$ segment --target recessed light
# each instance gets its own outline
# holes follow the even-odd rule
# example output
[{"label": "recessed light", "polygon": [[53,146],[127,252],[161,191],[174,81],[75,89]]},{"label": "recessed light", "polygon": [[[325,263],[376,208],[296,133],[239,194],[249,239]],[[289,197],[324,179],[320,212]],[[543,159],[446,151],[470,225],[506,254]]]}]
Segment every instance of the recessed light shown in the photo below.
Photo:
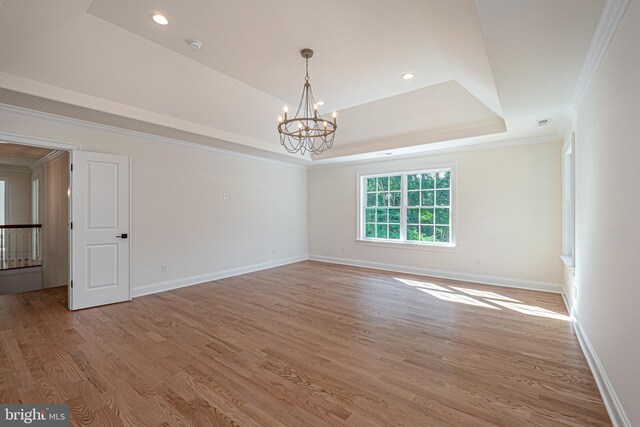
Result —
[{"label": "recessed light", "polygon": [[406,73],[402,75],[402,79],[407,80],[412,79],[415,75],[412,73]]},{"label": "recessed light", "polygon": [[151,15],[151,19],[156,23],[164,26],[168,24],[168,20],[164,15],[157,13],[152,13]]},{"label": "recessed light", "polygon": [[319,106],[325,105],[325,102],[321,100],[320,100],[315,103]]}]

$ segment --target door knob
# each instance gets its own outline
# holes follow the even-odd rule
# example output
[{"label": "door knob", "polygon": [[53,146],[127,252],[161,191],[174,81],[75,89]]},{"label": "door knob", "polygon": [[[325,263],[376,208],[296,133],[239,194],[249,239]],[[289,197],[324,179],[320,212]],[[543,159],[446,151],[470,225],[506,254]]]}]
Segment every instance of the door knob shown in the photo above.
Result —
[{"label": "door knob", "polygon": [[127,233],[124,233],[122,234],[115,237],[118,238],[127,239],[128,238],[128,234]]}]

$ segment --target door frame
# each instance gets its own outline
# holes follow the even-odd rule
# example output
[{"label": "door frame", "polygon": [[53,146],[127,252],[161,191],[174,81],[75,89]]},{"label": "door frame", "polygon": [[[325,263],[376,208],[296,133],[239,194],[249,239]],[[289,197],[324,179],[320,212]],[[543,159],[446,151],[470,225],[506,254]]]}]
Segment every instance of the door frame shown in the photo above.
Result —
[{"label": "door frame", "polygon": [[[69,153],[70,169],[73,161],[73,152],[82,149],[79,144],[52,139],[12,133],[0,131],[0,143],[7,143],[24,145],[66,151]],[[73,216],[72,206],[73,190],[73,173],[71,169],[69,172],[69,187],[68,208],[69,216],[67,225],[69,245],[68,249],[69,257],[69,282],[67,283],[68,305],[68,309],[72,311],[72,294],[71,285],[73,270],[73,239],[71,225],[71,220]],[[132,160],[129,155],[129,264],[129,302],[133,297],[133,234],[133,220],[132,216],[133,206],[132,175]]]}]

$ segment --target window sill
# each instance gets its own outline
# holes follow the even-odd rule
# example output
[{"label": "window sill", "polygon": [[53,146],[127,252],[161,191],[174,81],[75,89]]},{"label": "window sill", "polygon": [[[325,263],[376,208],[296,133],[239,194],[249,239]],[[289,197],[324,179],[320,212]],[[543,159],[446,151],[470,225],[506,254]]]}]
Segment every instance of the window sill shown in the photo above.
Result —
[{"label": "window sill", "polygon": [[448,244],[428,244],[420,243],[398,242],[364,239],[356,239],[356,244],[367,246],[382,247],[400,249],[421,250],[443,252],[455,252],[457,248],[457,245],[452,243]]}]

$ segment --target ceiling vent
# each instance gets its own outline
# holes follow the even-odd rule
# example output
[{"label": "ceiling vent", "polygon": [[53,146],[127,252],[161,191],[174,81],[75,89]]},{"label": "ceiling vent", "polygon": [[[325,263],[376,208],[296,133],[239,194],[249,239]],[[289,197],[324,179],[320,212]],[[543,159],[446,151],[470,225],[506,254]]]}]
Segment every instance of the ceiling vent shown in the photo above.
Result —
[{"label": "ceiling vent", "polygon": [[536,122],[539,127],[543,126],[547,126],[550,123],[551,119],[541,119]]}]

